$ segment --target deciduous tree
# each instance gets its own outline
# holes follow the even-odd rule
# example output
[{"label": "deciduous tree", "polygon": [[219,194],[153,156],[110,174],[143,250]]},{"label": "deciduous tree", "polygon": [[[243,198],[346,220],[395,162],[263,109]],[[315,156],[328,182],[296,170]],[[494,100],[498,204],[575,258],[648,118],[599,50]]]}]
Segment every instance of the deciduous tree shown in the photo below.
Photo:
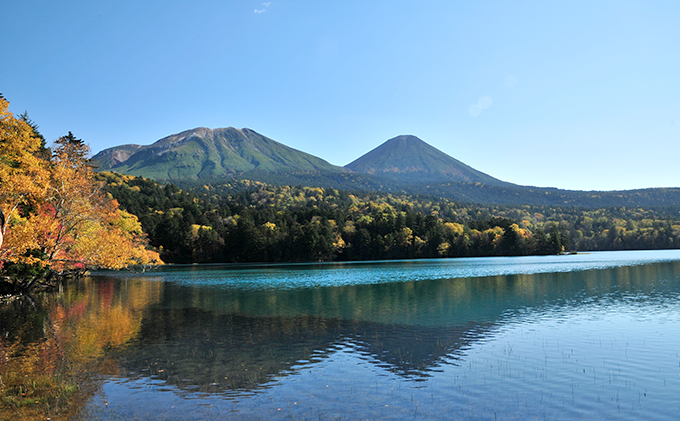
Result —
[{"label": "deciduous tree", "polygon": [[6,224],[1,224],[6,242],[0,242],[0,264],[16,286],[29,287],[40,277],[62,275],[95,267],[117,269],[133,265],[162,264],[157,253],[148,249],[145,236],[137,217],[120,209],[117,201],[103,192],[88,159],[89,147],[70,132],[56,141],[51,156],[47,155],[35,124],[31,125],[27,117],[16,119],[8,110],[8,102],[0,98],[0,208],[5,210]]}]

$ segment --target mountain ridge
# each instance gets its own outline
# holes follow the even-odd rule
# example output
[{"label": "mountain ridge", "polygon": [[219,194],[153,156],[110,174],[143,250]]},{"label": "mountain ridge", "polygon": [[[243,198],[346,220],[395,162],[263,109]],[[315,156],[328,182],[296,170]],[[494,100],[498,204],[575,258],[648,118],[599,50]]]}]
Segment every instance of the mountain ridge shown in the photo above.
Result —
[{"label": "mountain ridge", "polygon": [[319,171],[340,172],[347,171],[341,167],[335,166],[320,158],[289,147],[264,136],[250,129],[237,129],[233,127],[213,129],[200,127],[168,136],[146,146],[134,145],[124,145],[103,150],[92,158],[99,166],[99,170],[107,170],[146,177],[164,181],[173,181],[191,179],[211,179],[230,176],[254,170],[277,171]]},{"label": "mountain ridge", "polygon": [[239,129],[232,127],[213,129],[200,127],[164,137],[150,145],[122,145],[103,150],[92,158],[101,171],[110,171],[139,176],[186,186],[225,182],[235,179],[246,179],[281,185],[301,185],[349,190],[412,194],[440,197],[463,202],[516,205],[543,205],[593,207],[631,206],[680,207],[680,188],[656,188],[616,191],[588,191],[566,190],[549,187],[523,186],[500,180],[472,168],[412,135],[403,135],[392,138],[343,167],[333,165],[322,159],[287,146],[247,128]]}]

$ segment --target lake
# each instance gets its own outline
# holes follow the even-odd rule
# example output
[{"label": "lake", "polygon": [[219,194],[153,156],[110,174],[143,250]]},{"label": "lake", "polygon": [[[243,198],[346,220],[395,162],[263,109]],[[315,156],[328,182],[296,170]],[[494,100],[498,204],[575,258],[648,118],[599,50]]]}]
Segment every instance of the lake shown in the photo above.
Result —
[{"label": "lake", "polygon": [[557,420],[587,419],[658,420],[676,419],[680,410],[680,250],[664,251],[604,252],[558,256],[451,259],[321,264],[176,266],[145,273],[99,272],[28,303],[21,300],[0,306],[1,330],[6,344],[14,340],[43,342],[41,358],[83,373],[85,397],[74,419],[207,420],[299,419],[330,420],[386,419]]}]

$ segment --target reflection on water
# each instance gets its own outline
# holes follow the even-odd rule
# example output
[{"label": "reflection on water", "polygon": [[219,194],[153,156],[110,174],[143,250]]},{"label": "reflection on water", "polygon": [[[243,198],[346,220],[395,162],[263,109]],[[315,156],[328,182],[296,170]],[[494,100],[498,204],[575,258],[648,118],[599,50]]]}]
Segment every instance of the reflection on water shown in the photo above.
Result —
[{"label": "reflection on water", "polygon": [[78,390],[85,390],[95,375],[117,375],[119,371],[118,361],[108,354],[109,349],[119,348],[138,335],[142,317],[142,309],[159,300],[160,283],[137,280],[128,281],[123,284],[117,281],[87,279],[51,294],[42,294],[36,298],[28,296],[0,305],[0,390],[2,397],[0,404],[0,419],[44,419],[47,415],[55,419],[72,415],[82,401],[71,395]]},{"label": "reflection on water", "polygon": [[[680,409],[675,393],[680,387],[680,252],[648,253],[603,253],[577,257],[476,259],[347,265],[305,265],[250,267],[181,267],[143,275],[100,274],[64,288],[30,309],[17,303],[1,307],[3,341],[7,344],[49,344],[59,352],[39,354],[58,362],[68,361],[68,368],[96,374],[98,388],[80,417],[106,419],[130,418],[175,419],[269,418],[273,416],[311,418],[447,419],[454,416],[467,419],[546,418],[665,418]],[[444,277],[445,272],[469,276]]]}]

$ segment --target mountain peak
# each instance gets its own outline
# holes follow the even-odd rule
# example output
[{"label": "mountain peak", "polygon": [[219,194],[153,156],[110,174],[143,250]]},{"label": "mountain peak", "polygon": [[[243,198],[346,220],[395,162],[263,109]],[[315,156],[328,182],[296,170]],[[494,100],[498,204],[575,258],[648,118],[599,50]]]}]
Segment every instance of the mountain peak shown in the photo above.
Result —
[{"label": "mountain peak", "polygon": [[408,142],[417,143],[426,143],[419,138],[413,135],[400,135],[386,141],[385,143],[390,143],[403,142],[410,143]]},{"label": "mountain peak", "polygon": [[213,129],[199,127],[168,136],[146,146],[128,145],[106,149],[93,157],[102,170],[109,170],[163,180],[210,179],[218,178],[254,170],[267,171],[345,171],[340,167],[334,166],[322,159],[286,146],[247,128],[239,129],[232,127]]},{"label": "mountain peak", "polygon": [[384,176],[403,177],[410,177],[416,174],[420,177],[435,181],[480,182],[486,184],[499,185],[508,184],[501,181],[470,167],[432,146],[415,136],[411,135],[401,135],[388,140],[376,148],[344,167],[358,173],[380,174]]}]

